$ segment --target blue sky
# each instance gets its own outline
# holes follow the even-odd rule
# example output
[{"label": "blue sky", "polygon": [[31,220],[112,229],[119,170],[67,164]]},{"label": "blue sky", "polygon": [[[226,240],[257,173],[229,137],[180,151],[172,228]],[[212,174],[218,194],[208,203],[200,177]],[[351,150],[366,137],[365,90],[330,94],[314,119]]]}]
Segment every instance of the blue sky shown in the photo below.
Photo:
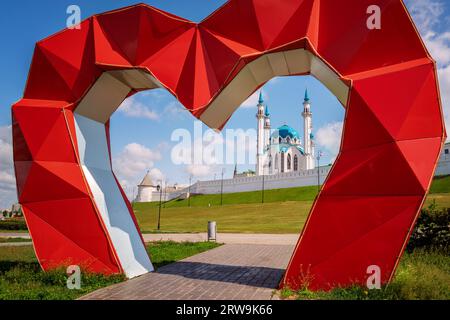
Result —
[{"label": "blue sky", "polygon": [[[111,119],[111,129],[113,160],[115,170],[128,193],[132,195],[132,186],[137,184],[148,168],[157,180],[161,175],[171,183],[187,183],[190,174],[195,174],[194,179],[211,179],[221,171],[221,166],[199,166],[174,165],[171,160],[171,151],[176,142],[171,141],[171,134],[176,129],[183,128],[193,132],[194,120],[171,95],[162,90],[140,93],[127,101]],[[16,200],[12,159],[10,128],[10,105],[21,98],[26,80],[35,42],[65,28],[67,16],[66,10],[69,5],[74,4],[80,6],[83,19],[98,13],[136,3],[136,1],[118,0],[113,1],[99,0],[79,0],[75,1],[57,0],[23,0],[19,2],[11,1],[4,2],[0,11],[0,35],[3,43],[0,62],[2,73],[0,84],[0,207],[7,207]],[[272,128],[287,123],[302,133],[301,105],[305,88],[309,91],[312,104],[313,124],[317,142],[325,154],[323,163],[331,162],[339,148],[341,122],[345,112],[334,96],[324,87],[312,77],[291,77],[273,79],[263,88],[265,99],[271,111]],[[430,0],[408,0],[406,3],[428,47],[438,64],[444,111],[448,123],[450,115],[447,111],[450,98],[450,5],[448,1]],[[225,1],[203,0],[184,1],[180,0],[167,0],[163,1],[143,1],[149,4],[194,21],[200,21],[221,5]],[[256,99],[252,96],[245,106],[238,109],[227,125],[227,129],[238,128],[247,129],[256,127],[254,103]],[[226,175],[231,175],[234,167],[229,165],[226,169]],[[252,165],[240,165],[238,170],[251,169]]]}]

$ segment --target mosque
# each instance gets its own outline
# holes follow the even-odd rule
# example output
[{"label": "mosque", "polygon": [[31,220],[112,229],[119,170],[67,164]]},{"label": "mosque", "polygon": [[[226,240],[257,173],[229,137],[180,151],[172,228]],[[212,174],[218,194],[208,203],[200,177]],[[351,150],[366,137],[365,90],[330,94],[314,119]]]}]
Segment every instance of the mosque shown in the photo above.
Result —
[{"label": "mosque", "polygon": [[264,102],[262,92],[260,92],[258,101],[256,119],[257,117],[257,148],[256,175],[269,175],[306,170],[310,170],[315,168],[314,153],[314,136],[312,132],[312,114],[310,100],[306,89],[303,104],[303,111],[301,115],[303,119],[303,142],[296,130],[286,124],[279,127],[275,130],[271,130],[270,115],[269,108]]},{"label": "mosque", "polygon": [[269,108],[264,101],[262,91],[259,95],[256,117],[257,123],[257,144],[256,167],[254,172],[250,170],[239,174],[236,167],[232,179],[202,181],[198,181],[190,186],[167,186],[162,189],[153,182],[148,172],[138,187],[138,192],[135,202],[165,201],[180,197],[186,197],[192,194],[209,194],[253,191],[260,190],[264,180],[265,189],[273,189],[315,185],[324,181],[331,167],[329,165],[316,168],[315,163],[314,136],[312,132],[312,116],[310,100],[307,89],[305,91],[301,116],[303,123],[303,137],[292,127],[286,124],[279,127],[275,130],[271,129],[271,124]]}]

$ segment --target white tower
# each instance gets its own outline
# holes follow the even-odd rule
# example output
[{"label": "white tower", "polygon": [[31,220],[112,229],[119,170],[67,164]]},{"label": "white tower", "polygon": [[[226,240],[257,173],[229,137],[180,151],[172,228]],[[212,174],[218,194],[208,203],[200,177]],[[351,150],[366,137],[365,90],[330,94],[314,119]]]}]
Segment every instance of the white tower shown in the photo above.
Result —
[{"label": "white tower", "polygon": [[269,148],[270,146],[270,133],[271,129],[270,116],[269,110],[267,105],[267,103],[265,107],[264,120],[264,148],[265,150]]},{"label": "white tower", "polygon": [[260,92],[258,101],[256,119],[257,117],[257,158],[256,169],[255,171],[258,176],[263,174],[264,156],[264,149],[265,145],[264,138],[264,132],[265,112],[263,103],[262,92]]},{"label": "white tower", "polygon": [[306,88],[303,105],[304,108],[302,114],[304,121],[304,148],[306,160],[306,170],[314,169],[315,165],[314,158],[314,150],[312,128],[312,118],[311,107],[307,90]]}]

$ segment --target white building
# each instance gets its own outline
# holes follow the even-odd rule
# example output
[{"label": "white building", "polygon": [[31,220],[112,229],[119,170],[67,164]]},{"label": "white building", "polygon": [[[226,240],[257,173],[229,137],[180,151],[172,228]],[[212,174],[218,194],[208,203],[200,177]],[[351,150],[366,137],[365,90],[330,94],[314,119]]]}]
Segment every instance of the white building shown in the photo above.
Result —
[{"label": "white building", "polygon": [[441,152],[441,153],[435,172],[435,176],[449,175],[450,173],[450,142],[446,142]]},{"label": "white building", "polygon": [[182,194],[181,190],[184,190],[188,186],[175,184],[171,186],[167,185],[163,186],[153,183],[153,182],[150,174],[148,170],[140,184],[138,186],[138,192],[136,197],[133,201],[138,202],[166,201],[170,200],[179,196]]},{"label": "white building", "polygon": [[294,172],[305,170],[310,170],[315,168],[314,153],[314,137],[312,133],[312,114],[310,101],[307,90],[305,90],[302,115],[303,121],[303,143],[297,131],[286,124],[279,127],[275,130],[271,130],[270,115],[268,106],[264,104],[262,93],[260,93],[257,108],[258,108],[256,116],[257,120],[257,149],[256,176],[267,175],[272,175],[281,173]]}]

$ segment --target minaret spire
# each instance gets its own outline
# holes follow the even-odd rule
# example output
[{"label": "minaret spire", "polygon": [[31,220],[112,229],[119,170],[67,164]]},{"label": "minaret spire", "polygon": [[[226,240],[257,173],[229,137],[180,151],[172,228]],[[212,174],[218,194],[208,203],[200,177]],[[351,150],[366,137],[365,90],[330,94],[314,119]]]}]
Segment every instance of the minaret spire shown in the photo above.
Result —
[{"label": "minaret spire", "polygon": [[265,147],[264,142],[264,125],[266,117],[265,116],[265,111],[264,102],[262,94],[262,91],[259,91],[259,97],[257,107],[257,112],[256,116],[257,120],[257,156],[256,171],[257,176],[262,174],[263,167],[264,147]]},{"label": "minaret spire", "polygon": [[304,101],[308,102],[309,101],[309,97],[307,87],[305,90]]},{"label": "minaret spire", "polygon": [[258,102],[258,104],[263,104],[264,100],[263,101],[262,90],[260,90]]},{"label": "minaret spire", "polygon": [[303,110],[302,114],[304,125],[304,136],[303,145],[305,153],[306,159],[306,170],[314,169],[315,165],[314,158],[314,151],[312,129],[312,117],[310,100],[307,89],[305,89],[305,92],[303,104]]}]

